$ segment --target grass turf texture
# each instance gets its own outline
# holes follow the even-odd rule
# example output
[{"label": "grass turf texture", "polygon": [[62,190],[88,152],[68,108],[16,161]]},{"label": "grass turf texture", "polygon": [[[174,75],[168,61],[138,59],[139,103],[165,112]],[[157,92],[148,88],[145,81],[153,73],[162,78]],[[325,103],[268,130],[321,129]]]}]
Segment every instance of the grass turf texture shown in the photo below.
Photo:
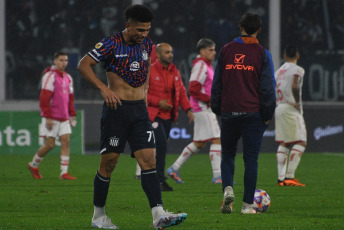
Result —
[{"label": "grass turf texture", "polygon": [[[241,215],[240,210],[242,205],[243,183],[243,167],[242,154],[238,154],[236,161],[236,170],[235,179],[237,183],[234,187],[236,199],[234,203],[234,210],[232,214],[222,214],[219,209],[223,196],[220,184],[211,184],[212,174],[208,155],[196,155],[189,160],[181,170],[181,175],[186,184],[176,184],[170,179],[166,180],[174,187],[175,192],[162,192],[164,207],[170,211],[188,213],[188,218],[182,225],[173,228],[186,229],[334,229],[343,229],[344,219],[344,201],[343,197],[344,183],[343,179],[344,171],[344,154],[318,154],[304,153],[296,176],[307,187],[280,187],[276,186],[277,176],[275,154],[261,154],[259,160],[259,171],[257,188],[266,190],[271,198],[271,205],[267,212],[259,215]],[[72,155],[69,173],[79,178],[75,181],[69,181],[59,180],[59,155],[48,155],[41,164],[40,169],[43,180],[34,180],[26,167],[27,162],[31,160],[32,155],[1,155],[0,160],[0,229],[91,229],[91,220],[93,212],[93,181],[99,162],[99,156],[95,155],[78,156]],[[139,180],[134,180],[135,167],[136,161],[126,154],[121,156],[111,181],[106,210],[112,221],[122,229],[152,229],[152,218],[148,203]],[[173,154],[167,156],[166,167],[170,166],[179,155]]]}]

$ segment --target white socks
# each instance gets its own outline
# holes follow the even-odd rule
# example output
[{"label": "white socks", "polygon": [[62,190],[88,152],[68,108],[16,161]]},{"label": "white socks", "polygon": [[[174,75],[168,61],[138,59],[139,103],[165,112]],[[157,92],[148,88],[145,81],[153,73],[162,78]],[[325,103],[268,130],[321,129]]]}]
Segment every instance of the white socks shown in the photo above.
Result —
[{"label": "white socks", "polygon": [[304,151],[305,151],[305,147],[300,145],[294,145],[290,152],[289,159],[288,167],[286,177],[291,179],[295,178],[295,172],[300,162],[301,157]]},{"label": "white socks", "polygon": [[97,219],[98,218],[106,215],[105,209],[105,205],[104,207],[98,207],[94,206],[94,212],[93,219]]},{"label": "white socks", "polygon": [[181,167],[190,157],[199,152],[199,149],[195,146],[193,142],[191,143],[185,147],[178,159],[176,160],[172,166],[173,170],[175,171],[179,171]]},{"label": "white socks", "polygon": [[155,207],[154,207],[151,209],[153,218],[154,221],[158,219],[162,213],[166,212],[164,211],[162,206],[157,206]]},{"label": "white socks", "polygon": [[213,178],[217,178],[221,176],[221,145],[219,144],[213,144],[210,146],[210,150],[209,154],[212,168],[213,172]]},{"label": "white socks", "polygon": [[39,163],[43,160],[43,156],[42,158],[37,155],[39,154],[36,153],[33,158],[32,163],[31,161],[31,166],[35,168],[39,166]]},{"label": "white socks", "polygon": [[136,176],[140,176],[141,174],[141,169],[138,163],[136,165],[136,170],[135,174]]},{"label": "white socks", "polygon": [[278,148],[276,156],[277,158],[277,162],[278,176],[278,180],[282,181],[285,179],[286,175],[287,162],[288,156],[290,149],[282,146],[280,145]]},{"label": "white socks", "polygon": [[68,156],[61,156],[60,159],[61,160],[60,163],[61,175],[65,173],[67,173],[68,169],[69,161],[70,157]]}]

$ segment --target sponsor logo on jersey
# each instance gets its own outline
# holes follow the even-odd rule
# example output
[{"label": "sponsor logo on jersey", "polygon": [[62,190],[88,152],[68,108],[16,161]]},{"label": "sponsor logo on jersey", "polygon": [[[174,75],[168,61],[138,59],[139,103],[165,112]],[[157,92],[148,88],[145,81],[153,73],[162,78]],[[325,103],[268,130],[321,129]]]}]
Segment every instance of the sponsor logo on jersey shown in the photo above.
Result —
[{"label": "sponsor logo on jersey", "polygon": [[119,145],[119,138],[115,137],[110,137],[109,141],[109,145],[115,147]]},{"label": "sponsor logo on jersey", "polygon": [[98,50],[94,49],[91,51],[99,57],[100,56],[102,56],[96,51]]},{"label": "sponsor logo on jersey", "polygon": [[104,45],[101,43],[97,43],[95,46],[96,49],[98,49]]},{"label": "sponsor logo on jersey", "polygon": [[160,80],[159,76],[156,76],[154,80]]},{"label": "sponsor logo on jersey", "polygon": [[227,64],[226,67],[226,69],[233,69],[248,71],[254,71],[254,67],[252,66],[247,66],[238,64],[232,65],[234,64]]},{"label": "sponsor logo on jersey", "polygon": [[246,55],[242,54],[235,54],[234,61],[235,64],[228,64],[226,65],[226,69],[232,69],[248,71],[253,71],[255,67],[247,65],[243,65],[244,61]]},{"label": "sponsor logo on jersey", "polygon": [[175,76],[175,81],[178,81],[179,80],[178,76]]},{"label": "sponsor logo on jersey", "polygon": [[239,64],[243,64],[244,60],[244,59],[246,55],[240,54],[236,54],[234,59],[234,63]]},{"label": "sponsor logo on jersey", "polygon": [[142,57],[144,61],[147,61],[148,59],[148,53],[145,49],[142,53]]},{"label": "sponsor logo on jersey", "polygon": [[140,66],[139,62],[135,61],[131,63],[130,66],[130,70],[133,71],[138,71],[140,67]]},{"label": "sponsor logo on jersey", "polygon": [[121,54],[119,55],[115,55],[116,59],[118,57],[127,57],[129,55],[127,54]]}]

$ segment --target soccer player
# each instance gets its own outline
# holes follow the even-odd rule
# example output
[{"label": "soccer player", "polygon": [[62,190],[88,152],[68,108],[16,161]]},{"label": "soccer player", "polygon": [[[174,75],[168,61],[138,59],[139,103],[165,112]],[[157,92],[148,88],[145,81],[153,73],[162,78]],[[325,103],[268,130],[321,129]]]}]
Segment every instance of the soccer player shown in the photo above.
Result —
[{"label": "soccer player", "polygon": [[221,163],[221,153],[220,130],[216,115],[211,111],[210,104],[210,99],[211,87],[214,73],[212,65],[216,53],[215,48],[215,42],[207,38],[202,38],[197,43],[196,48],[199,54],[193,62],[193,67],[191,73],[190,81],[188,90],[189,90],[191,106],[195,116],[194,123],[194,132],[193,141],[185,147],[178,159],[174,162],[172,166],[167,169],[167,174],[178,183],[184,183],[180,176],[179,170],[186,161],[195,154],[199,152],[206,144],[209,141],[211,141],[210,152],[209,152],[213,175],[212,183],[222,183],[221,176],[220,161]]},{"label": "soccer player", "polygon": [[276,105],[275,86],[275,82],[272,59],[270,53],[258,42],[257,37],[261,30],[261,19],[257,14],[247,13],[241,17],[239,24],[241,36],[235,39],[223,47],[220,53],[215,71],[213,83],[211,91],[211,107],[214,113],[221,116],[221,137],[222,157],[221,164],[222,186],[224,194],[223,202],[221,208],[221,213],[231,213],[234,199],[233,184],[233,178],[235,170],[235,159],[237,148],[237,143],[240,137],[242,137],[243,145],[243,156],[245,169],[244,178],[244,186],[243,205],[240,213],[247,214],[256,213],[256,211],[252,208],[256,186],[258,170],[258,160],[263,134],[273,116]]},{"label": "soccer player", "polygon": [[156,140],[156,151],[157,171],[162,191],[173,191],[172,187],[168,185],[164,174],[165,168],[165,161],[167,150],[167,142],[171,128],[172,122],[176,121],[178,117],[179,106],[187,113],[190,123],[193,123],[194,117],[189,100],[187,96],[185,88],[178,69],[172,62],[173,58],[173,50],[172,46],[166,43],[159,43],[156,48],[157,61],[151,65],[151,75],[149,81],[149,88],[147,97],[148,101],[148,109],[149,115],[153,128]]},{"label": "soccer player", "polygon": [[[132,154],[136,159],[142,170],[141,177],[141,185],[148,199],[152,214],[154,228],[164,228],[179,224],[186,219],[187,213],[174,214],[164,211],[163,206],[159,181],[156,170],[155,149],[155,139],[153,129],[148,114],[146,103],[146,97],[148,89],[148,80],[150,68],[150,56],[152,48],[152,42],[148,35],[151,28],[151,22],[154,16],[149,8],[143,5],[137,4],[128,7],[125,12],[126,28],[122,31],[104,39],[95,45],[95,48],[82,58],[78,65],[78,69],[85,79],[92,83],[100,92],[104,99],[101,121],[100,160],[100,165],[94,180],[94,214],[91,222],[93,227],[108,229],[119,229],[105,213],[105,206],[109,188],[111,175],[115,168],[120,155],[124,150],[127,140],[130,146]],[[106,71],[108,87],[95,75],[91,67],[102,61]]]},{"label": "soccer player", "polygon": [[278,185],[283,186],[305,186],[305,184],[300,183],[295,177],[295,172],[300,162],[301,157],[306,147],[307,136],[305,124],[303,116],[302,99],[302,89],[304,74],[304,69],[296,64],[300,56],[297,47],[289,45],[285,48],[284,57],[285,62],[275,73],[277,88],[277,107],[275,113],[275,118],[276,142],[280,144],[277,150]]},{"label": "soccer player", "polygon": [[61,173],[60,174],[60,179],[71,180],[77,179],[68,173],[68,169],[70,157],[70,146],[69,148],[71,129],[71,125],[76,126],[76,114],[74,106],[74,96],[73,79],[65,70],[68,63],[68,57],[66,53],[62,52],[56,52],[53,57],[53,61],[54,65],[45,69],[43,78],[42,79],[42,87],[39,99],[40,103],[42,122],[39,129],[39,135],[45,138],[45,144],[39,148],[32,161],[27,164],[27,166],[32,175],[36,179],[42,179],[42,176],[39,171],[38,167],[40,163],[49,151],[51,151],[55,146],[55,141],[58,136],[61,143],[60,164]]}]

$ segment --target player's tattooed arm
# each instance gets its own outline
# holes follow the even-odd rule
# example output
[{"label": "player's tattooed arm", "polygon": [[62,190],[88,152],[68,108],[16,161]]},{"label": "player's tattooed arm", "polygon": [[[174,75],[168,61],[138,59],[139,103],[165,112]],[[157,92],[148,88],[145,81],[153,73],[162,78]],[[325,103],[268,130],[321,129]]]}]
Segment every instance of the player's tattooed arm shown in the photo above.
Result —
[{"label": "player's tattooed arm", "polygon": [[296,75],[293,76],[292,89],[292,93],[294,97],[296,103],[295,103],[294,107],[300,111],[300,76]]}]

